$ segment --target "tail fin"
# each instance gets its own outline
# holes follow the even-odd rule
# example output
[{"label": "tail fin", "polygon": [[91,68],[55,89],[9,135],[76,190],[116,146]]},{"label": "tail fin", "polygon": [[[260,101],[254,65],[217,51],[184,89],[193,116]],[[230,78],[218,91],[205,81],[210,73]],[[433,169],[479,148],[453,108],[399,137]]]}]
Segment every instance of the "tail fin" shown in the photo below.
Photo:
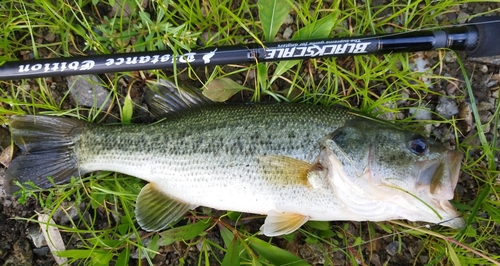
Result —
[{"label": "tail fin", "polygon": [[9,124],[13,140],[21,149],[23,154],[15,158],[7,168],[4,185],[7,194],[11,195],[19,189],[13,182],[18,181],[22,183],[30,181],[36,185],[43,188],[47,188],[53,186],[47,177],[52,177],[55,183],[59,184],[65,182],[72,176],[78,176],[78,160],[75,153],[75,145],[78,141],[84,126],[85,122],[74,119],[44,116],[15,116],[10,119]]}]

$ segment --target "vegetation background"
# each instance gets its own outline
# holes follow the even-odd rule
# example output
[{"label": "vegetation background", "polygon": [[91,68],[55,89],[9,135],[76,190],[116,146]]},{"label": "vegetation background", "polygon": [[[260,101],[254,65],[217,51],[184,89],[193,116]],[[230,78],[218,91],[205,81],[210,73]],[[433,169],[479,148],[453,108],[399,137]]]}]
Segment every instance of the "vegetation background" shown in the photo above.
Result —
[{"label": "vegetation background", "polygon": [[[181,85],[201,88],[211,99],[241,102],[260,102],[291,101],[312,104],[337,105],[356,109],[430,135],[465,154],[461,175],[453,203],[467,220],[467,227],[461,230],[404,221],[380,222],[310,222],[294,234],[272,239],[254,234],[263,220],[259,216],[201,208],[191,213],[173,229],[160,233],[147,233],[139,229],[132,214],[136,196],[143,184],[140,180],[114,173],[99,172],[80,180],[45,191],[26,189],[18,200],[0,196],[0,263],[4,265],[53,265],[57,263],[46,246],[35,241],[40,236],[37,213],[49,213],[62,236],[66,251],[53,253],[75,265],[309,265],[486,265],[500,261],[499,167],[498,120],[500,111],[498,96],[500,75],[498,67],[466,60],[463,54],[447,50],[429,52],[376,55],[243,65],[232,64],[223,66],[114,73],[82,78],[82,85],[74,85],[75,78],[55,77],[0,82],[0,148],[3,152],[0,161],[5,167],[17,151],[13,149],[8,130],[8,116],[25,113],[68,116],[100,123],[145,123],[153,120],[144,103],[144,92],[164,79],[174,80]],[[330,37],[359,36],[438,28],[465,23],[474,16],[499,15],[500,3],[493,1],[282,0],[203,0],[199,1],[119,0],[100,1],[96,0],[22,0],[18,1],[0,1],[0,62],[31,59],[171,49],[177,51],[203,47],[290,40],[305,40]]]}]

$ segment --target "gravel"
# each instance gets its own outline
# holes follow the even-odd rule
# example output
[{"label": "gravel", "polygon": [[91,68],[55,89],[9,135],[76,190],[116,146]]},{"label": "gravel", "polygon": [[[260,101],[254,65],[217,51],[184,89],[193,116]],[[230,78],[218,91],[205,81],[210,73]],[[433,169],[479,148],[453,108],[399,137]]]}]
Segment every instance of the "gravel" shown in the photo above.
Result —
[{"label": "gravel", "polygon": [[458,106],[455,100],[448,97],[440,97],[438,105],[436,107],[436,111],[442,116],[447,119],[451,118],[453,116],[457,115],[459,111]]},{"label": "gravel", "polygon": [[[0,264],[7,265],[54,265],[54,261],[44,241],[38,225],[21,220],[10,219],[16,217],[30,217],[40,210],[39,204],[33,200],[24,205],[20,205],[14,200],[6,196],[2,188],[4,169],[0,167],[0,225]],[[500,73],[498,67],[500,60],[500,56],[491,58],[470,58],[466,61],[467,73],[474,73],[471,80],[473,85],[475,98],[483,129],[487,132],[493,133],[496,129],[491,126],[491,116],[498,105]],[[434,112],[445,118],[457,117],[461,133],[470,136],[476,133],[471,108],[470,97],[457,101],[458,96],[465,94],[464,82],[449,82],[444,84],[442,89],[450,97],[441,97],[431,105],[410,108],[408,112],[418,120],[432,120]],[[415,239],[404,237],[403,242],[393,241],[390,237],[374,240],[362,248],[363,252],[372,254],[370,262],[374,265],[404,265],[413,264],[420,265],[430,263],[428,254],[418,252],[423,244]],[[108,109],[110,107],[109,92],[102,87],[98,76],[90,75],[65,78],[60,83],[67,82],[67,87],[71,88],[71,96],[75,102],[83,106]],[[313,264],[321,264],[326,262],[325,250],[318,250],[317,246],[307,243],[302,239],[301,243],[294,247],[288,246],[284,240],[281,246],[293,250]],[[186,247],[177,244],[173,247],[161,247],[161,254],[155,258],[155,265],[165,265],[179,261],[178,257],[173,254]],[[465,173],[461,178],[457,191],[458,196],[464,200],[471,200],[476,194],[476,185]],[[464,80],[457,66],[457,56],[453,53],[445,53],[444,62],[444,72],[459,81]],[[66,211],[58,210],[54,218],[58,224],[67,224],[72,220],[76,219],[76,207],[70,203],[64,207]],[[463,11],[458,14],[459,18],[464,17],[472,12],[478,13],[487,10],[486,5],[478,7],[470,4],[462,7]],[[286,25],[281,33],[282,39],[289,39],[293,34],[294,17],[289,16],[285,22]],[[339,265],[348,265],[344,250],[328,254],[330,260]],[[429,125],[428,131],[444,140],[450,138],[442,132],[447,132],[447,127],[438,125]],[[352,235],[359,235],[359,223],[334,222],[333,225],[340,227],[346,225],[348,233]],[[0,128],[0,150],[5,150],[10,143],[7,129]],[[429,71],[425,62],[419,62],[416,67],[422,71]],[[214,36],[216,32],[207,32],[202,37],[205,41]],[[46,33],[43,38],[47,40],[53,40],[53,33]],[[33,88],[26,84],[23,88],[28,91]],[[371,236],[359,236],[365,239],[375,239]],[[476,143],[478,138],[472,138],[469,142]],[[472,156],[477,156],[478,151],[471,151]],[[122,5],[124,1],[117,1],[117,5]],[[138,254],[134,253],[130,255],[137,258]],[[249,75],[248,79],[253,79],[254,75]],[[53,79],[56,86],[58,79]],[[395,118],[391,115],[388,119]],[[437,72],[442,70],[432,70]]]}]

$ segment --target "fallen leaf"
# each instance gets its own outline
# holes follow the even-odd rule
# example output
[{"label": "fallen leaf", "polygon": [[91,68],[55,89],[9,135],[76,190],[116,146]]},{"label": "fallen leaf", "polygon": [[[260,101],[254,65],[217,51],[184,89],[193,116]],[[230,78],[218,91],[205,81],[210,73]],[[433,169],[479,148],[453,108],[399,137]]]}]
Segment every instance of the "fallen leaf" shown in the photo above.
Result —
[{"label": "fallen leaf", "polygon": [[3,166],[8,168],[9,165],[12,160],[14,147],[12,146],[14,145],[9,145],[8,147],[4,149],[0,155],[0,164],[4,165]]},{"label": "fallen leaf", "polygon": [[57,256],[57,252],[61,251],[65,251],[65,245],[63,241],[62,237],[57,227],[50,225],[55,223],[48,215],[42,214],[38,214],[38,221],[40,222],[40,226],[44,235],[49,248],[50,249],[55,260],[58,265],[61,265],[67,263],[67,258]]},{"label": "fallen leaf", "polygon": [[215,102],[222,102],[226,101],[234,95],[239,92],[243,90],[251,90],[248,88],[243,86],[232,80],[228,78],[218,78],[213,80],[206,84],[202,93],[206,97]]}]

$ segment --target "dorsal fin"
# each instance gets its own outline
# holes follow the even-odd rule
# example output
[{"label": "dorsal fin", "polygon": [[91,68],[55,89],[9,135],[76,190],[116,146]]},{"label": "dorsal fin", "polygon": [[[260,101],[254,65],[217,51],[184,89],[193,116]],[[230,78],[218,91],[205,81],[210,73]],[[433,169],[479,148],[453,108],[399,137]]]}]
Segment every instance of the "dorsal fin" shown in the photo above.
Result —
[{"label": "dorsal fin", "polygon": [[185,87],[181,88],[177,87],[174,82],[162,79],[157,83],[149,83],[150,90],[147,92],[145,100],[150,109],[150,112],[157,118],[164,118],[169,114],[195,107],[210,105],[215,104],[203,95],[200,90],[193,89]]},{"label": "dorsal fin", "polygon": [[196,206],[170,198],[156,188],[154,184],[150,183],[143,187],[139,194],[137,199],[135,212],[137,221],[142,228],[147,231],[159,231],[165,229],[170,224],[178,220],[188,211],[195,208]]}]

